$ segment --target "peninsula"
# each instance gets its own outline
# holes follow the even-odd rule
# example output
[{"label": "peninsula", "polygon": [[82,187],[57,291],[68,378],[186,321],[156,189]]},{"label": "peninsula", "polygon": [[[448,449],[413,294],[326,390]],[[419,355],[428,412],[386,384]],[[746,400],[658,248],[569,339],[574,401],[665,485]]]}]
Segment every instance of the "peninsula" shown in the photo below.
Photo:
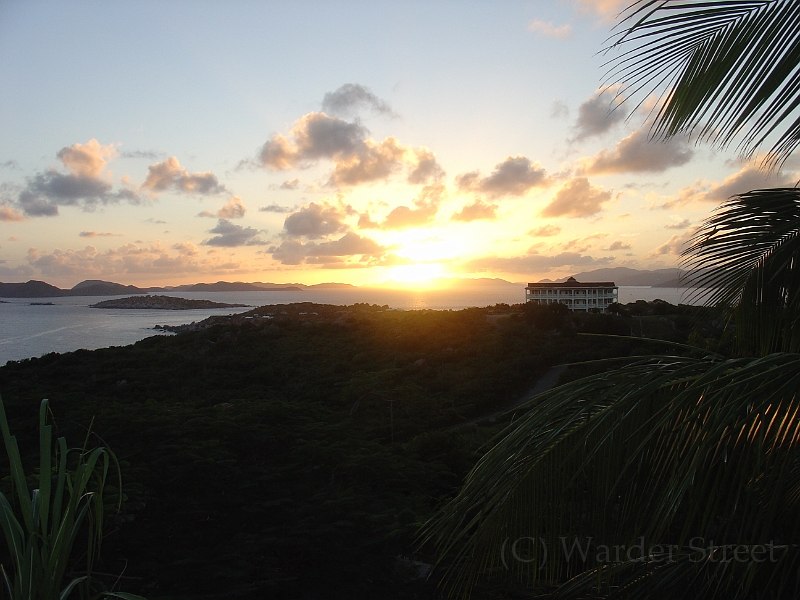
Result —
[{"label": "peninsula", "polygon": [[147,295],[143,296],[135,296],[98,302],[88,306],[92,308],[119,309],[148,309],[171,310],[184,310],[218,308],[233,308],[250,307],[245,304],[232,304],[215,302],[203,299],[195,300],[158,295]]}]

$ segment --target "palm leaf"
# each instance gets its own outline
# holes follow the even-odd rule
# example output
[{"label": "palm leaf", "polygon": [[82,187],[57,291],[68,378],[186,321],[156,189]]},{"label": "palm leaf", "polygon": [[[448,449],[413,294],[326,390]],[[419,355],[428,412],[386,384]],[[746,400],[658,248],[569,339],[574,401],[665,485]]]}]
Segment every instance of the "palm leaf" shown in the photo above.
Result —
[{"label": "palm leaf", "polygon": [[[505,572],[534,586],[572,583],[561,588],[562,595],[613,589],[628,597],[644,594],[653,581],[670,580],[669,589],[686,591],[693,584],[701,597],[710,597],[723,589],[727,598],[746,597],[756,582],[778,595],[800,560],[799,550],[790,545],[800,531],[797,479],[800,462],[800,355],[778,354],[759,359],[696,359],[681,357],[655,357],[557,388],[532,400],[527,414],[499,435],[498,441],[470,473],[460,493],[423,530],[421,541],[436,548],[441,563],[450,565],[444,583],[452,594],[465,593],[484,575]],[[567,561],[563,545],[586,544],[630,547],[642,537],[650,544],[672,544],[686,552],[691,540],[697,537],[720,544],[783,544],[784,551],[777,563],[761,564],[744,578],[738,567],[725,570],[714,561],[683,561],[668,569],[650,559],[607,564],[590,554],[585,561],[574,552]],[[527,540],[524,561],[509,553],[515,540]],[[705,587],[695,585],[699,580],[714,582]]]},{"label": "palm leaf", "polygon": [[737,339],[742,353],[762,355],[777,351],[800,352],[800,204],[800,188],[776,188],[750,191],[732,198],[715,211],[696,232],[683,256],[683,266],[690,270],[685,282],[692,287],[711,289],[706,303],[732,307],[735,319]]},{"label": "palm leaf", "polygon": [[772,143],[767,163],[774,166],[782,163],[800,143],[800,4],[795,0],[638,0],[624,13],[619,32],[607,50],[618,49],[622,52],[609,63],[608,81],[622,82],[621,94],[634,96],[654,93],[663,101],[656,112],[652,132],[655,137],[667,137],[687,133],[725,148],[738,139],[738,150],[748,157],[767,142]]}]

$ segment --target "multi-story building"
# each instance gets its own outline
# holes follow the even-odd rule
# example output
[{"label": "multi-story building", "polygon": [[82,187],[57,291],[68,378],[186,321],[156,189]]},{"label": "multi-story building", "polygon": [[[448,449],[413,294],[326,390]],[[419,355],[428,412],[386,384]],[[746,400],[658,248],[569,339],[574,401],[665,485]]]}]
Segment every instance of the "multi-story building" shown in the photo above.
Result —
[{"label": "multi-story building", "polygon": [[529,283],[526,289],[526,302],[544,305],[558,303],[566,305],[571,311],[584,312],[599,312],[604,313],[610,304],[618,302],[618,287],[612,282],[591,282],[581,283],[571,277],[564,283]]}]

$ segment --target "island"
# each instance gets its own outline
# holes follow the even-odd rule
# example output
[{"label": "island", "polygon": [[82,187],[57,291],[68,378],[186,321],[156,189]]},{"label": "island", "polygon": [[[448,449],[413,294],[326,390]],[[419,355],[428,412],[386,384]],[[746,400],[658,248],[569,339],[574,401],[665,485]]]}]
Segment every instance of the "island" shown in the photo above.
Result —
[{"label": "island", "polygon": [[98,302],[88,306],[92,308],[117,309],[148,309],[171,310],[184,310],[218,308],[235,308],[250,307],[245,304],[234,304],[214,302],[209,300],[196,300],[158,295],[147,295],[143,296],[135,296]]}]

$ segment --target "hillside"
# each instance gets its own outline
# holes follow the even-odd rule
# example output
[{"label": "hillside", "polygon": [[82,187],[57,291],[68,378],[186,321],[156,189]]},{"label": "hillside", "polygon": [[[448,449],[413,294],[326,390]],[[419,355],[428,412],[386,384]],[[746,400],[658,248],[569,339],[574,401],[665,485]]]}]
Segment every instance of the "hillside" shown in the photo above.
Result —
[{"label": "hillside", "polygon": [[[702,309],[643,303],[630,305],[631,316],[563,314],[559,309],[525,306],[449,311],[395,311],[364,305],[346,307],[303,303],[261,307],[230,318],[216,317],[197,324],[197,331],[146,339],[132,346],[59,354],[10,363],[0,369],[0,390],[23,455],[34,464],[38,402],[49,397],[58,433],[79,447],[89,426],[116,454],[123,469],[123,512],[118,517],[110,506],[100,573],[124,574],[116,589],[141,593],[150,600],[296,599],[300,598],[430,600],[440,597],[434,581],[416,580],[398,557],[414,555],[416,529],[445,500],[453,495],[486,443],[502,424],[451,431],[447,428],[513,404],[552,364],[651,353],[662,347],[648,340],[584,337],[578,332],[628,334],[634,328],[643,335],[687,342],[692,320]],[[474,597],[486,599],[499,597],[488,588]],[[715,335],[711,328],[698,339],[705,343]],[[592,366],[566,373],[575,378]],[[424,553],[414,559],[431,562]],[[709,329],[715,319],[703,318]]]}]

